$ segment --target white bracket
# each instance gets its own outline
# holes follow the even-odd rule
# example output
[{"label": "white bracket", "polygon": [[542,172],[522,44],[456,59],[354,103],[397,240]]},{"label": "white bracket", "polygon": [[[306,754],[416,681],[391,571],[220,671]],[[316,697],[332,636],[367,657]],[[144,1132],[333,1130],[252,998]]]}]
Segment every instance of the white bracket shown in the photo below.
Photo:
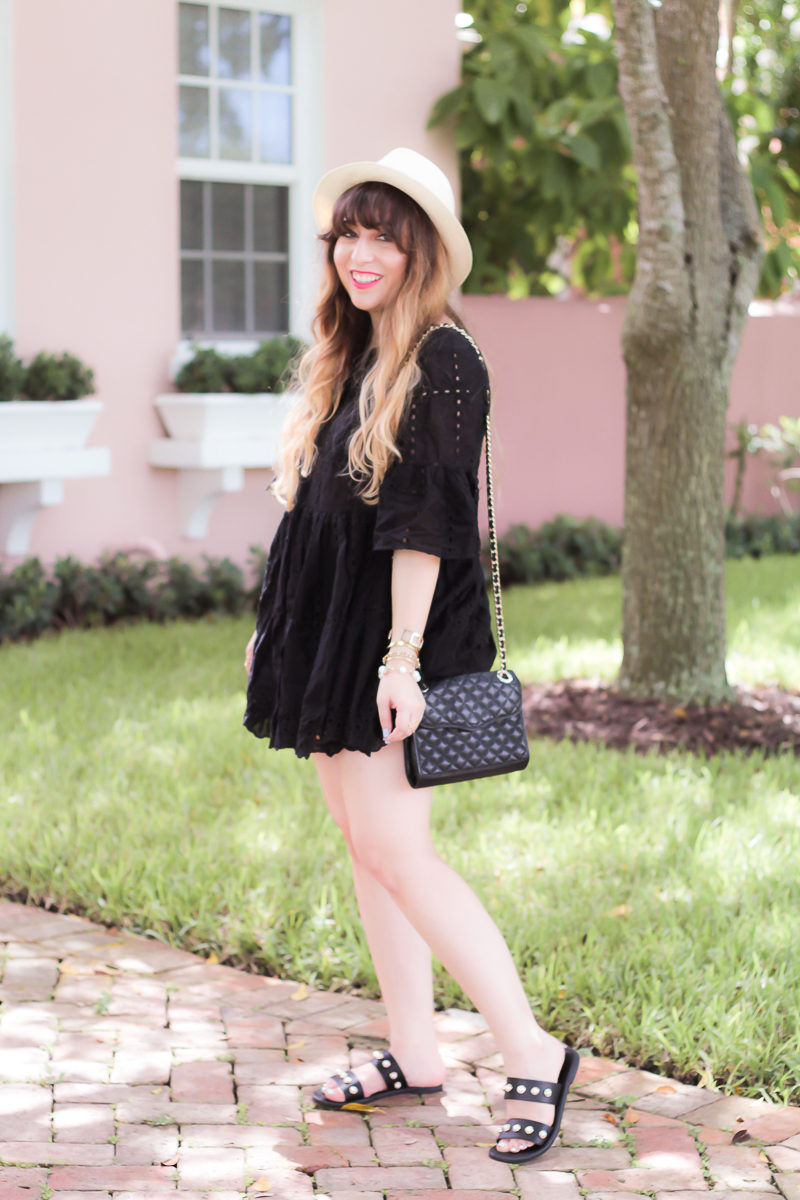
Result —
[{"label": "white bracket", "polygon": [[202,538],[206,535],[211,512],[216,501],[222,495],[242,491],[244,486],[244,469],[239,466],[228,466],[217,469],[181,469],[179,477],[179,508],[181,529],[184,536],[196,539]]},{"label": "white bracket", "polygon": [[2,484],[2,502],[0,506],[0,543],[5,554],[11,556],[23,556],[27,554],[32,529],[39,512],[44,508],[56,506],[63,502],[64,494],[63,482],[55,478],[36,481],[7,483]]}]

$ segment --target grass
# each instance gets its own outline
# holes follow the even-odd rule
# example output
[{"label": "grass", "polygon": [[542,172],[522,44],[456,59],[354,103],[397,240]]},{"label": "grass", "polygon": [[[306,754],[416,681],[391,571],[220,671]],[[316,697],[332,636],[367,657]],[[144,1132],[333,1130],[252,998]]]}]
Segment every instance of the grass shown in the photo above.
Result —
[{"label": "grass", "polygon": [[[441,790],[435,806],[436,839],[445,856],[472,881],[508,938],[530,995],[546,1027],[578,1044],[683,1078],[782,1101],[800,1100],[800,773],[796,759],[724,755],[706,762],[678,752],[657,758],[537,740],[526,773]],[[70,633],[0,649],[0,890],[246,965],[324,986],[377,990],[360,932],[343,846],[321,803],[313,767],[289,753],[276,754],[241,730],[243,690],[242,654],[250,623],[221,620]],[[522,677],[612,676],[619,660],[619,579],[511,589],[505,598],[511,663]],[[734,681],[775,681],[790,687],[800,679],[800,559],[782,558],[728,563],[730,672]],[[452,981],[437,974],[437,1000],[444,1005],[465,1002]]]}]

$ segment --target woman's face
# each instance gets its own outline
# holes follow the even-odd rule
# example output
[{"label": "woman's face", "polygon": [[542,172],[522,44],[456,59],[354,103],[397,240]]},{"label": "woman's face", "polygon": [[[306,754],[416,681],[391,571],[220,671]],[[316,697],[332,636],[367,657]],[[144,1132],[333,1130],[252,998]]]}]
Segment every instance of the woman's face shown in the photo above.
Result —
[{"label": "woman's face", "polygon": [[333,258],[338,277],[355,307],[370,314],[373,320],[395,301],[406,275],[407,256],[391,238],[388,233],[354,224],[338,237],[334,245]]}]

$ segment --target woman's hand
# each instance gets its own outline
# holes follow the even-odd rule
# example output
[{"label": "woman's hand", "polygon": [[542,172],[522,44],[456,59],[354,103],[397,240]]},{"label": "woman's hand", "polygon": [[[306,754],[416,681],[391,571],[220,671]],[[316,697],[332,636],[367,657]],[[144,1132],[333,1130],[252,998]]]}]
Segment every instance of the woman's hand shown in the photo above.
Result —
[{"label": "woman's hand", "polygon": [[[387,670],[379,681],[377,696],[377,707],[386,744],[404,740],[408,736],[416,729],[424,714],[425,702],[423,694],[413,676],[394,670]],[[392,717],[394,711],[394,727]]]},{"label": "woman's hand", "polygon": [[246,647],[245,653],[244,664],[245,669],[249,675],[251,671],[255,644],[256,640],[256,631],[254,631]]}]

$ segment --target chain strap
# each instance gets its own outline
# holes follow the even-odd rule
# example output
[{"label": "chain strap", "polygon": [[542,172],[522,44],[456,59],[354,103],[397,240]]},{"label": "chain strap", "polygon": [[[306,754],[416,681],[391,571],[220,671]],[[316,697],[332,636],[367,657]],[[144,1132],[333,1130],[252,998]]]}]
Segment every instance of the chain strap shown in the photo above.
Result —
[{"label": "chain strap", "polygon": [[[485,423],[486,485],[490,550],[491,575],[499,656],[502,676],[508,676],[506,647],[500,578],[499,557],[496,529],[492,463],[491,411],[491,391],[487,385],[487,398],[489,402],[487,407]],[[429,327],[420,337],[410,352],[409,357],[416,354],[422,344],[433,331],[443,328],[454,329],[466,339],[476,352],[488,375],[488,370],[481,350],[469,333],[461,327],[452,323],[441,323]]]}]

